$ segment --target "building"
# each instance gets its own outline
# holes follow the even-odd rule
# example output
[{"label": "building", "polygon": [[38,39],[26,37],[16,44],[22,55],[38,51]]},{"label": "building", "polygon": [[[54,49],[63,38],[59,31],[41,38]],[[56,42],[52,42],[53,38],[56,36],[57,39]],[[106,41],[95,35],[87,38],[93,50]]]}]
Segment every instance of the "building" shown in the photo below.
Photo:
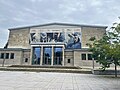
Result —
[{"label": "building", "polygon": [[[23,27],[13,28],[9,29],[9,36],[8,41],[5,47],[0,49],[0,64],[9,65],[49,65],[53,66],[53,65],[72,66],[92,66],[92,63],[91,52],[88,51],[88,47],[85,44],[90,42],[89,39],[94,36],[98,39],[100,39],[103,35],[105,32],[107,27],[105,26],[84,25],[75,24],[57,23],[50,23],[48,24],[39,25]],[[95,63],[95,65],[99,65],[97,64]]]}]

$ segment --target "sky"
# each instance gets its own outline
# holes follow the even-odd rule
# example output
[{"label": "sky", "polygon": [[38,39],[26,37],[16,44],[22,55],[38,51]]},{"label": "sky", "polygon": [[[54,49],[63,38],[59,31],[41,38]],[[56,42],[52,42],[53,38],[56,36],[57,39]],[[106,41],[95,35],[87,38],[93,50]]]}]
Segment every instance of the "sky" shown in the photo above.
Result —
[{"label": "sky", "polygon": [[120,21],[118,19],[118,18],[120,15],[120,0],[0,0],[0,48],[3,48],[7,41],[9,36],[9,28],[19,27],[26,26],[43,24],[50,23],[58,22],[59,23],[66,23],[81,24],[94,25],[98,25],[111,26],[112,24],[112,23]]}]

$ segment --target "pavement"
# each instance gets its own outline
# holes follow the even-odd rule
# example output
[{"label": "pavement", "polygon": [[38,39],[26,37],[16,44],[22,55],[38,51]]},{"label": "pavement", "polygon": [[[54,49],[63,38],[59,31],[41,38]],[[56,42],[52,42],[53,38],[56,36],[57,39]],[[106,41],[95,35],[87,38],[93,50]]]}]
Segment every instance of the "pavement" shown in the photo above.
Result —
[{"label": "pavement", "polygon": [[114,78],[114,77],[110,75],[108,76],[99,75],[87,74],[69,73],[65,73],[47,72],[37,72],[17,71],[0,71],[0,90],[120,90],[120,75],[118,78]]}]

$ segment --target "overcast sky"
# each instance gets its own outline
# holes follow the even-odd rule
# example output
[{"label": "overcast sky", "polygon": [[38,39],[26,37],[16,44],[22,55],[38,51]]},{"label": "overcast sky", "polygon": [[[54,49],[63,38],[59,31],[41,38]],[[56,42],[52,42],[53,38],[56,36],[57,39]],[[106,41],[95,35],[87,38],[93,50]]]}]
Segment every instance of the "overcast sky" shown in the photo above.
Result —
[{"label": "overcast sky", "polygon": [[58,22],[63,23],[61,22],[68,23],[80,24],[95,25],[111,25],[112,23],[117,21],[119,16],[120,16],[120,0],[0,0],[0,47],[4,47],[5,43],[6,43],[9,36],[8,28],[20,26],[23,26],[36,25],[49,23]]}]

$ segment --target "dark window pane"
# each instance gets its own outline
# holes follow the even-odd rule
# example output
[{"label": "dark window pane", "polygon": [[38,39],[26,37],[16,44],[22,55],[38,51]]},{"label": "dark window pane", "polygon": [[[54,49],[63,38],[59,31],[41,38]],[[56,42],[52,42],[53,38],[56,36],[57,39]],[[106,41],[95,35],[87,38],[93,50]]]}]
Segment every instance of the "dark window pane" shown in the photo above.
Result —
[{"label": "dark window pane", "polygon": [[70,59],[68,59],[68,63],[70,63]]},{"label": "dark window pane", "polygon": [[9,53],[6,53],[6,54],[5,58],[8,59],[9,59]]},{"label": "dark window pane", "polygon": [[53,64],[56,65],[62,65],[62,47],[54,47],[54,60]]},{"label": "dark window pane", "polygon": [[52,47],[44,47],[43,50],[43,64],[46,65],[51,65],[52,55]]},{"label": "dark window pane", "polygon": [[25,62],[28,62],[28,58],[25,58]]},{"label": "dark window pane", "polygon": [[86,54],[82,54],[82,60],[86,60]]},{"label": "dark window pane", "polygon": [[88,54],[88,60],[92,60],[92,54]]},{"label": "dark window pane", "polygon": [[4,53],[1,53],[1,57],[0,58],[3,59],[4,59]]},{"label": "dark window pane", "polygon": [[34,51],[33,56],[34,54],[33,59],[33,64],[40,64],[40,59],[41,55],[40,57],[41,53],[41,48],[39,47],[34,47],[34,49],[33,53]]},{"label": "dark window pane", "polygon": [[11,53],[10,58],[10,59],[14,59],[14,53]]}]

